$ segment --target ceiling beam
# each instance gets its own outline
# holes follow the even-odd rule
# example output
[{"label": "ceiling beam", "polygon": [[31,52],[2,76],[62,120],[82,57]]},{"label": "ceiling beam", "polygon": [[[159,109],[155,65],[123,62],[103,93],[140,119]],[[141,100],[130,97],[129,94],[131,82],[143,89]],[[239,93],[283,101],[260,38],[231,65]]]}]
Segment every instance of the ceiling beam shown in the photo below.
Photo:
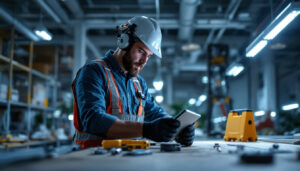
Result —
[{"label": "ceiling beam", "polygon": [[[203,30],[212,29],[219,29],[223,28],[230,29],[244,29],[251,23],[233,21],[229,22],[228,23],[226,19],[196,19],[193,25],[194,30],[195,29],[205,29]],[[127,20],[108,20],[110,19],[105,20],[91,19],[92,20],[88,20],[84,21],[88,29],[100,29],[98,28],[105,29],[114,29],[116,26],[127,22]],[[160,25],[162,29],[178,29],[180,28],[180,24],[177,19],[160,19]]]},{"label": "ceiling beam", "polygon": [[[196,19],[192,27],[196,30],[201,30],[220,29],[225,28],[227,29],[244,30],[251,24],[250,22],[246,22],[234,21],[228,22],[224,19]],[[117,25],[119,25],[127,22],[127,20],[123,19],[124,20],[102,19],[90,19],[83,21],[86,26],[87,26],[87,29],[115,29]],[[177,19],[160,19],[160,25],[162,30],[167,29],[179,29],[180,25]],[[70,23],[66,24],[61,24],[59,25],[55,22],[43,22],[43,25],[48,28],[51,29],[61,28],[62,26],[71,27],[69,26],[73,26],[79,21],[75,20],[71,20]],[[35,26],[39,24],[38,20],[34,22],[29,22],[25,23],[30,26]]]},{"label": "ceiling beam", "polygon": [[[53,9],[51,9],[43,0],[36,0],[36,1],[40,6],[42,8],[53,18],[55,22],[57,22],[56,18],[52,14],[54,13],[58,15],[57,15],[61,17],[63,21],[66,25],[59,24],[55,23],[56,27],[61,28],[68,34],[72,34],[72,31],[74,30],[71,29],[70,20],[68,16],[64,10],[56,0],[47,0],[47,1],[49,4]],[[97,48],[93,43],[93,42],[86,38],[87,46],[96,56],[100,54],[101,54]],[[81,8],[80,7],[77,1],[73,1],[71,2],[66,2],[66,4],[67,6],[72,8],[71,6],[73,4],[78,11]],[[58,44],[60,44],[60,43],[55,41],[51,41],[49,44],[53,44],[55,42]],[[51,28],[45,23],[43,23],[47,28]],[[84,13],[79,11],[78,12],[79,14],[76,14],[76,15],[80,16],[80,14],[81,13]],[[53,39],[57,39],[55,35]],[[61,41],[65,43],[67,42],[65,41]],[[54,12],[54,10],[52,10],[55,9],[56,12]],[[78,23],[78,20],[74,20],[77,21]],[[77,5],[78,8],[76,8]],[[70,9],[72,11],[74,10],[72,9],[72,10]],[[74,44],[74,42],[71,43]]]},{"label": "ceiling beam", "polygon": [[35,0],[36,3],[44,10],[45,10],[47,14],[51,16],[54,20],[55,22],[60,23],[62,22],[58,15],[46,4],[44,0]]},{"label": "ceiling beam", "polygon": [[65,0],[64,2],[69,9],[76,18],[81,18],[85,15],[84,14],[78,2],[78,0]]},{"label": "ceiling beam", "polygon": [[0,6],[0,17],[1,17],[6,21],[14,26],[17,30],[18,31],[24,34],[25,36],[34,41],[38,41],[40,40],[38,36],[33,33],[34,32],[22,23],[13,17],[12,16],[10,13]]},{"label": "ceiling beam", "polygon": [[[228,20],[226,21],[231,22],[229,21],[233,20],[233,18],[236,12],[240,5],[242,0],[231,0],[231,4],[235,4],[235,5],[231,12],[228,16]],[[226,28],[221,28],[223,29],[220,29],[215,39],[214,38],[214,43],[218,43],[221,38],[226,30]]]}]

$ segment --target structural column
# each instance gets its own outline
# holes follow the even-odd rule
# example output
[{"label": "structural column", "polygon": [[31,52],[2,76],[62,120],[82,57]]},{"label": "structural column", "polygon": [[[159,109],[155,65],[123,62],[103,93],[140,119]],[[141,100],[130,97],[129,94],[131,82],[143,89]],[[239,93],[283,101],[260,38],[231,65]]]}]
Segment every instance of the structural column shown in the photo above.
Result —
[{"label": "structural column", "polygon": [[259,85],[259,66],[258,66],[259,64],[257,60],[249,59],[249,69],[247,75],[248,73],[248,108],[255,110],[259,107],[257,107],[258,103],[258,99],[257,97]]},{"label": "structural column", "polygon": [[260,110],[263,110],[276,111],[277,107],[276,109],[276,76],[274,60],[272,55],[270,52],[262,59],[261,74],[261,78],[263,86],[262,87],[259,91],[258,94],[258,106]]},{"label": "structural column", "polygon": [[74,37],[75,42],[74,43],[74,51],[73,49],[74,57],[74,62],[73,73],[73,77],[74,79],[79,68],[83,66],[85,63],[87,59],[86,56],[86,28],[84,24],[79,21],[78,22],[75,26]]}]

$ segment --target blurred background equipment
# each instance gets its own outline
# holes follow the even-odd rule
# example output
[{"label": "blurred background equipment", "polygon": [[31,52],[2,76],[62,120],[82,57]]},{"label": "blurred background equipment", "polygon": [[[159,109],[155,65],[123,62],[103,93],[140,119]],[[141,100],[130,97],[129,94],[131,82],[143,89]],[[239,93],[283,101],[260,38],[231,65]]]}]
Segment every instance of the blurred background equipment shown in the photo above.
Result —
[{"label": "blurred background equipment", "polygon": [[228,45],[222,44],[209,44],[208,47],[208,72],[207,70],[208,76],[208,86],[207,119],[207,136],[216,135],[220,135],[224,134],[224,130],[226,118],[228,113],[231,108],[230,103],[230,98],[228,95],[228,87],[226,75],[226,69],[228,65],[229,49]]}]

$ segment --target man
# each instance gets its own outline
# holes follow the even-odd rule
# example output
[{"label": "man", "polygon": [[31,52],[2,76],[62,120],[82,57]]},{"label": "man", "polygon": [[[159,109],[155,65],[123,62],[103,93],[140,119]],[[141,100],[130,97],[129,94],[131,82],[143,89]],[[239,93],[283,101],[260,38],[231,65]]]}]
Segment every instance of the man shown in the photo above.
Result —
[{"label": "man", "polygon": [[[72,86],[74,97],[74,125],[76,129],[76,143],[81,145],[83,149],[88,147],[99,146],[102,139],[128,138],[143,137],[160,142],[166,142],[172,140],[175,136],[180,125],[179,121],[172,118],[160,107],[156,104],[148,90],[145,80],[138,75],[145,65],[150,57],[154,54],[161,58],[161,31],[159,26],[155,20],[147,17],[142,17],[135,17],[131,19],[125,24],[117,27],[118,47],[115,51],[108,51],[103,60],[96,60],[89,62],[79,70],[76,77],[73,82]],[[186,128],[176,137],[176,141],[186,146],[192,145],[194,137],[194,127],[191,125]]]}]

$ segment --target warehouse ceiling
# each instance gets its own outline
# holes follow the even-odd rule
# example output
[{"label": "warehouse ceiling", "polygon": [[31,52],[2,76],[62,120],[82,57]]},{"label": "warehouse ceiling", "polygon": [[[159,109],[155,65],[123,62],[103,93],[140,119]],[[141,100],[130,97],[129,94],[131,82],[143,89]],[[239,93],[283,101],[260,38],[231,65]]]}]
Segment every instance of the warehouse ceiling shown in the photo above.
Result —
[{"label": "warehouse ceiling", "polygon": [[[266,1],[258,0],[125,0],[21,0],[0,0],[0,10],[1,14],[0,23],[1,34],[6,28],[12,28],[13,23],[18,24],[16,28],[16,43],[18,48],[29,43],[29,41],[37,39],[33,31],[37,27],[42,25],[48,29],[53,35],[52,41],[35,41],[34,43],[37,47],[42,46],[54,46],[59,47],[61,56],[73,56],[72,51],[74,43],[74,29],[79,25],[84,25],[87,31],[87,56],[91,59],[100,55],[104,55],[107,50],[116,48],[116,39],[114,34],[114,30],[117,25],[124,23],[131,17],[144,15],[150,17],[158,19],[162,29],[163,38],[162,47],[163,58],[160,62],[157,58],[153,57],[142,73],[151,88],[151,83],[156,77],[157,71],[161,71],[163,78],[173,78],[174,99],[179,99],[179,101],[187,101],[189,97],[198,96],[205,90],[206,85],[202,83],[201,78],[206,75],[206,52],[207,46],[211,43],[221,43],[228,44],[230,48],[230,54],[229,61],[239,58],[244,57],[244,52],[246,47],[250,42],[286,5],[289,1],[273,0]],[[296,55],[291,52],[298,49],[299,45],[292,44],[294,39],[288,38],[282,38],[274,41],[269,48],[284,53],[289,50],[291,58]],[[299,36],[292,36],[298,28],[294,23],[289,30],[282,33],[299,40]],[[70,77],[65,77],[68,79],[62,80],[62,85],[70,85]],[[73,74],[70,70],[63,68],[61,70]],[[191,48],[183,51],[183,47]],[[168,84],[163,88],[168,89]],[[162,69],[158,69],[160,65]],[[66,75],[69,73],[61,73]]]}]

